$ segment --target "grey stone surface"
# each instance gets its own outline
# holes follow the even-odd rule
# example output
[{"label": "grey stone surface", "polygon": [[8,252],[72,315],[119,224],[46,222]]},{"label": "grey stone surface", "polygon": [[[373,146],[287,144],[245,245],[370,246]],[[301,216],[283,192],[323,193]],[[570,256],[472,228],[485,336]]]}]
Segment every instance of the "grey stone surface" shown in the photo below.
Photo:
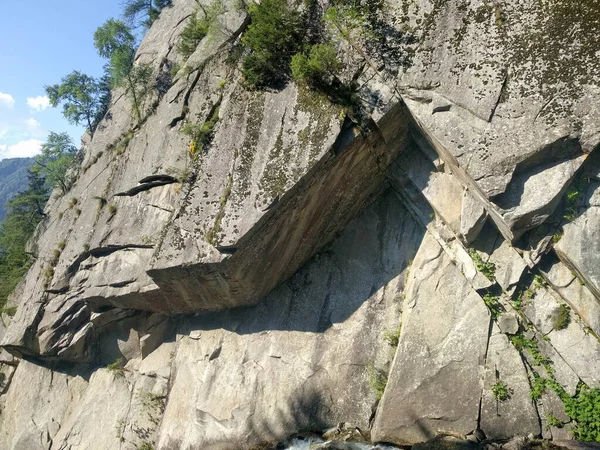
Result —
[{"label": "grey stone surface", "polygon": [[255,307],[213,314],[206,317],[188,320],[179,328],[175,368],[157,447],[162,448],[249,448],[261,442],[281,440],[298,430],[324,429],[346,421],[367,431],[372,408],[376,400],[376,393],[369,385],[368,366],[387,367],[393,354],[382,333],[397,328],[401,294],[408,262],[414,255],[423,232],[392,193],[370,207],[335,240],[329,250],[317,257]]},{"label": "grey stone surface", "polygon": [[410,444],[425,441],[447,430],[464,436],[477,428],[484,362],[490,321],[490,316],[482,300],[475,292],[434,239],[427,233],[411,268],[404,308],[400,341],[383,398],[378,408],[371,436],[376,441]]},{"label": "grey stone surface", "polygon": [[486,211],[482,204],[465,189],[463,193],[461,217],[460,232],[465,243],[468,245],[476,239],[484,224],[487,217]]},{"label": "grey stone surface", "polygon": [[506,313],[501,313],[497,320],[497,324],[500,330],[505,334],[512,335],[516,334],[519,330],[519,322],[517,314],[511,312]]},{"label": "grey stone surface", "polygon": [[[590,386],[600,386],[600,343],[596,337],[588,333],[583,325],[571,315],[570,321],[565,329],[555,329],[560,303],[545,287],[540,287],[536,292],[534,298],[522,309],[527,317],[543,335],[547,336],[551,345],[546,346],[548,351],[556,352],[574,373],[583,381]],[[576,382],[570,381],[568,391],[572,396],[575,392]],[[538,345],[545,346],[544,340],[538,338]],[[564,381],[558,379],[559,375],[557,370],[557,379],[565,387]],[[550,359],[554,361],[553,355],[549,354]]]},{"label": "grey stone surface", "polygon": [[[541,432],[537,410],[529,395],[530,385],[526,369],[519,353],[500,330],[494,323],[488,345],[484,377],[484,387],[482,395],[480,425],[488,439],[505,439],[515,436],[525,436],[532,432],[536,436]],[[501,383],[508,389],[509,397],[502,401],[495,397],[492,390],[496,383]]]},{"label": "grey stone surface", "polygon": [[545,273],[547,278],[552,287],[583,321],[588,326],[598,335],[600,335],[600,302],[584,284],[570,271],[566,265],[561,262],[555,262]]},{"label": "grey stone surface", "polygon": [[559,257],[568,267],[576,273],[579,278],[600,302],[600,271],[597,259],[600,249],[600,238],[599,234],[600,224],[600,167],[599,163],[600,157],[599,152],[594,152],[586,163],[586,167],[581,179],[584,183],[579,183],[575,190],[574,204],[576,209],[573,220],[563,226],[564,233],[554,247]]},{"label": "grey stone surface", "polygon": [[[45,218],[27,249],[38,257],[14,297],[17,313],[0,333],[4,348],[25,361],[1,353],[0,449],[136,449],[146,443],[162,450],[178,448],[231,449],[282,439],[293,433],[351,423],[367,433],[378,395],[369,387],[369,365],[389,373],[389,382],[376,413],[372,438],[411,444],[442,433],[463,437],[483,423],[492,435],[539,434],[517,353],[490,322],[488,311],[474,289],[504,290],[509,295],[538,263],[545,270],[554,227],[564,226],[564,235],[554,248],[563,262],[545,272],[553,291],[542,288],[524,308],[525,317],[546,337],[532,331],[542,353],[552,360],[557,381],[573,396],[579,379],[598,387],[600,344],[587,328],[598,331],[597,205],[600,129],[597,4],[591,1],[530,3],[445,0],[386,1],[377,19],[387,38],[372,46],[367,35],[340,44],[339,54],[348,65],[341,78],[347,82],[354,78],[366,110],[362,133],[343,118],[343,108],[292,83],[264,91],[247,91],[230,56],[249,20],[239,1],[227,0],[209,34],[187,61],[176,50],[182,31],[196,5],[208,6],[210,1],[174,0],[150,29],[137,54],[137,64],[149,64],[164,86],[144,100],[145,120],[137,124],[128,93],[116,88],[109,112],[93,137],[84,136],[84,159],[71,192],[48,203]],[[560,223],[560,200],[573,177],[584,181],[574,221]],[[200,150],[183,131],[185,125],[202,125],[219,108],[212,144]],[[497,285],[478,272],[464,245],[472,243],[495,263]],[[495,406],[488,389],[495,376],[491,365],[514,391],[511,400]],[[565,330],[555,330],[559,295],[572,308],[571,322]],[[519,249],[519,236],[534,228],[542,238],[532,249]],[[397,330],[402,312],[402,332],[396,358],[383,333]],[[503,333],[514,333],[519,324],[510,312],[498,318]],[[170,319],[164,316],[241,305],[238,309]],[[404,292],[405,272],[423,238],[428,233],[410,270],[408,292]],[[542,399],[540,411],[557,409],[554,399]],[[122,358],[123,371],[102,368]],[[550,436],[566,439],[565,432],[551,429]],[[526,443],[516,437],[505,448]],[[88,369],[71,363],[94,362]]]}]

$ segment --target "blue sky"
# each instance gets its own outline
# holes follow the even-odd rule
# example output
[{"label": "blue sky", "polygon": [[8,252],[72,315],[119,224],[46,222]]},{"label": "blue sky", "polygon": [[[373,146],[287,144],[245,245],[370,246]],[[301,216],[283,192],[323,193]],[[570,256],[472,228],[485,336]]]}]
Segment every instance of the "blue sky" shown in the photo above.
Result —
[{"label": "blue sky", "polygon": [[8,157],[31,156],[36,154],[50,131],[68,132],[78,147],[84,128],[71,125],[62,117],[61,107],[55,108],[49,107],[43,86],[59,83],[62,77],[76,69],[94,77],[101,76],[104,62],[97,54],[93,44],[93,32],[110,17],[119,18],[121,11],[120,0],[0,0],[0,56],[2,63],[0,67],[0,160]]}]

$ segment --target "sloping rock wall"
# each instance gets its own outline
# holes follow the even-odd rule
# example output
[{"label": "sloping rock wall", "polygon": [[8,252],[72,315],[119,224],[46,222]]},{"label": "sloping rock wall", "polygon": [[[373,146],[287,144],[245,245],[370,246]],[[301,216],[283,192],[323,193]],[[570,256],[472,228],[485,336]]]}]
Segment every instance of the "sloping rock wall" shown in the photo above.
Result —
[{"label": "sloping rock wall", "polygon": [[[596,261],[599,145],[597,40],[600,12],[596,1],[490,2],[447,0],[382,2],[373,29],[384,37],[374,44],[368,35],[352,34],[338,46],[364,112],[362,124],[326,97],[290,81],[279,90],[251,91],[244,86],[236,57],[249,17],[239,1],[225,1],[214,31],[186,61],[176,50],[180,35],[198,1],[175,0],[152,26],[137,53],[137,62],[151,64],[158,86],[145,102],[143,121],[133,120],[128,93],[116,89],[110,110],[93,137],[84,137],[84,160],[72,191],[51,199],[31,249],[38,258],[14,296],[15,317],[2,314],[0,368],[0,448],[13,449],[233,449],[268,448],[297,432],[351,429],[362,439],[408,445],[441,436],[493,441],[523,434],[563,440],[586,425],[566,414],[564,406],[600,386],[600,293]],[[201,125],[213,122],[212,140],[200,146],[185,131],[185,124]],[[316,1],[315,21],[328,4]]]}]

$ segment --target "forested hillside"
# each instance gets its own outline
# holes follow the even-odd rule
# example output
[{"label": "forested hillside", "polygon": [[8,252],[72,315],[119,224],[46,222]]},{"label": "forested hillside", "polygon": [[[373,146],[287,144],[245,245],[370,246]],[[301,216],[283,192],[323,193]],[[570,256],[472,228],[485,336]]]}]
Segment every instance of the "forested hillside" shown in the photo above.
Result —
[{"label": "forested hillside", "polygon": [[34,160],[31,158],[12,158],[8,159],[0,160],[0,222],[5,218],[5,205],[16,193],[26,188],[27,186],[27,170]]}]

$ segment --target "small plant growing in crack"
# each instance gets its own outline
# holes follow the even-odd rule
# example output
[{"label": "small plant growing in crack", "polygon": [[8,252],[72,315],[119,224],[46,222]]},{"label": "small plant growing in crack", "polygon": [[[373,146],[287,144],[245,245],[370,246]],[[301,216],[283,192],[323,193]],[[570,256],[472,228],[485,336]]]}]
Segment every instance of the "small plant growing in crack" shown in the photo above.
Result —
[{"label": "small plant growing in crack", "polygon": [[547,282],[546,281],[540,274],[536,274],[534,277],[533,282],[534,288],[537,289],[547,286]]},{"label": "small plant growing in crack", "polygon": [[468,251],[469,254],[473,260],[478,271],[482,273],[487,279],[491,281],[495,281],[495,272],[496,268],[495,264],[489,261],[484,261],[479,253],[473,248],[469,248]]},{"label": "small plant growing in crack", "polygon": [[486,305],[490,311],[492,319],[496,320],[500,314],[503,310],[502,306],[499,301],[499,297],[492,294],[488,292],[483,296],[483,300]]},{"label": "small plant growing in crack", "polygon": [[398,346],[401,332],[401,325],[399,325],[396,329],[392,330],[388,330],[384,331],[383,335],[383,339],[391,346],[395,348]]},{"label": "small plant growing in crack", "polygon": [[121,442],[125,442],[125,438],[124,435],[126,424],[125,420],[121,419],[120,418],[117,422],[116,429],[116,435],[117,439]]},{"label": "small plant growing in crack", "polygon": [[492,393],[497,400],[501,402],[509,399],[511,395],[511,391],[505,383],[500,380],[498,380],[491,388]]},{"label": "small plant growing in crack", "polygon": [[388,379],[387,376],[383,370],[377,368],[372,364],[367,365],[367,372],[369,379],[369,384],[371,388],[377,393],[377,398],[379,401],[382,397],[386,387]]},{"label": "small plant growing in crack", "polygon": [[549,413],[546,417],[546,423],[547,421],[546,429],[550,429],[550,427],[563,428],[564,424],[560,419],[556,418],[553,414]]}]

